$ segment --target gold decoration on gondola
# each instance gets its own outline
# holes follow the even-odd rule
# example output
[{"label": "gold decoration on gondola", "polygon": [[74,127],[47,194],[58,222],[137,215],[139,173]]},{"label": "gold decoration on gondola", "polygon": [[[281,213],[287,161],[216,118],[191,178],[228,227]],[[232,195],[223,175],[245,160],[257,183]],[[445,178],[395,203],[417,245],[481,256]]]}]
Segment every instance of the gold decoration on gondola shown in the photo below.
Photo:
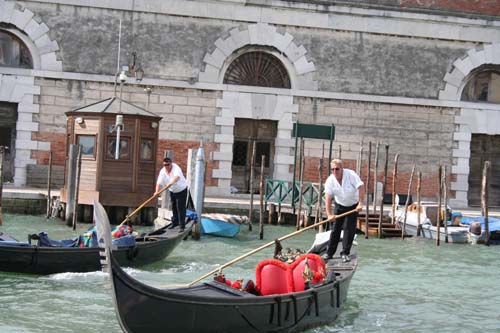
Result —
[{"label": "gold decoration on gondola", "polygon": [[310,269],[309,262],[308,263],[309,259],[307,257],[305,260],[305,265],[304,269],[302,273],[302,277],[303,277],[306,283],[310,283],[312,280],[314,276],[314,272]]}]

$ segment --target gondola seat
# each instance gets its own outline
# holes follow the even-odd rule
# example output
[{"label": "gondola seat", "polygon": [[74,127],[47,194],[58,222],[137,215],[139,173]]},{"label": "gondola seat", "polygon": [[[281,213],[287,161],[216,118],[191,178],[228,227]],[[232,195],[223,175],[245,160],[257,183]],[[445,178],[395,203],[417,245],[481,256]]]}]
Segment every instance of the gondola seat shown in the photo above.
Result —
[{"label": "gondola seat", "polygon": [[293,285],[289,268],[289,265],[276,259],[266,259],[259,263],[256,268],[256,288],[261,295],[284,294],[293,291]]},{"label": "gondola seat", "polygon": [[293,284],[293,292],[303,291],[305,288],[305,278],[303,277],[303,273],[305,269],[306,259],[310,270],[315,274],[312,281],[314,283],[321,282],[316,280],[322,280],[326,269],[325,264],[323,260],[319,255],[310,253],[299,256],[293,263],[288,266],[290,270]]}]

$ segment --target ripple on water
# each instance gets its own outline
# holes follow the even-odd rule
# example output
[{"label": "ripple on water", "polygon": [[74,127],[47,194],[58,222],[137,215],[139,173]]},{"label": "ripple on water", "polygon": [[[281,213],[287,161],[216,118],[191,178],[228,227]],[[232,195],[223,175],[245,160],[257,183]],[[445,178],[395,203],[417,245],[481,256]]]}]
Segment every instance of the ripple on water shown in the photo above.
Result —
[{"label": "ripple on water", "polygon": [[[474,246],[442,243],[440,247],[436,247],[433,241],[414,239],[366,239],[358,236],[359,267],[351,283],[347,302],[335,323],[310,330],[317,333],[330,332],[500,332],[500,290],[497,286],[500,273],[498,262],[500,247]],[[0,332],[119,332],[120,328],[115,316],[107,276],[101,272],[86,273],[66,273],[47,276],[33,276],[8,273],[0,273]],[[252,233],[243,228],[237,238],[202,237],[201,241],[184,241],[164,260],[138,269],[126,268],[127,272],[139,280],[158,287],[191,282],[217,267],[274,239],[294,231],[294,227],[266,226],[263,241],[259,240],[257,227]],[[88,228],[88,225],[79,225],[76,233],[57,221],[47,222],[44,218],[34,217],[14,216],[6,214],[2,229],[23,240],[27,234],[44,230],[58,238],[68,238]],[[273,246],[224,269],[224,273],[230,280],[241,277],[254,279],[253,271],[259,260],[272,256]],[[283,242],[283,247],[308,249],[313,236],[313,232],[306,232],[288,241]]]}]

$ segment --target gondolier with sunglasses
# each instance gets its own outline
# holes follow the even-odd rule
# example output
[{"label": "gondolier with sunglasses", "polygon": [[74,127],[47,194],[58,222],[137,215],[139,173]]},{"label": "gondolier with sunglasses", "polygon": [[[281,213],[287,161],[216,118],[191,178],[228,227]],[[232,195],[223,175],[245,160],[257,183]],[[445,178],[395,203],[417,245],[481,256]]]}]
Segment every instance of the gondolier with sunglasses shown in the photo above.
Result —
[{"label": "gondolier with sunglasses", "polygon": [[[364,196],[364,184],[356,173],[352,170],[343,167],[343,161],[339,159],[333,159],[330,164],[331,168],[331,174],[327,179],[325,183],[325,202],[326,214],[329,219],[335,223],[331,232],[327,252],[322,258],[328,260],[332,258],[336,251],[340,239],[341,231],[344,230],[342,244],[343,248],[340,254],[343,262],[350,261],[350,253],[356,230],[356,224],[358,217],[358,213],[362,208],[362,203]],[[334,216],[353,210],[358,210],[337,220]],[[332,203],[334,203],[334,213],[332,213]]]},{"label": "gondolier with sunglasses", "polygon": [[171,220],[172,224],[169,228],[173,228],[180,226],[179,232],[183,232],[185,228],[187,193],[187,189],[188,185],[180,167],[175,163],[172,162],[171,158],[167,157],[163,160],[163,167],[160,171],[156,185],[156,193],[158,193],[165,188],[169,189],[172,208],[172,216]]}]

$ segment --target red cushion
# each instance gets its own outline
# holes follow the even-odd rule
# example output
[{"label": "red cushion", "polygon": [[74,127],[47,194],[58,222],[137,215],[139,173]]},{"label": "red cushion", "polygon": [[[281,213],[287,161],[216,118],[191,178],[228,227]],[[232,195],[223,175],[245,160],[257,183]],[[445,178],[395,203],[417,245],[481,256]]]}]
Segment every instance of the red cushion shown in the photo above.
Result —
[{"label": "red cushion", "polygon": [[256,268],[256,284],[260,294],[263,295],[282,294],[290,292],[293,288],[292,284],[290,271],[288,265],[276,259],[266,259],[259,263]]}]

